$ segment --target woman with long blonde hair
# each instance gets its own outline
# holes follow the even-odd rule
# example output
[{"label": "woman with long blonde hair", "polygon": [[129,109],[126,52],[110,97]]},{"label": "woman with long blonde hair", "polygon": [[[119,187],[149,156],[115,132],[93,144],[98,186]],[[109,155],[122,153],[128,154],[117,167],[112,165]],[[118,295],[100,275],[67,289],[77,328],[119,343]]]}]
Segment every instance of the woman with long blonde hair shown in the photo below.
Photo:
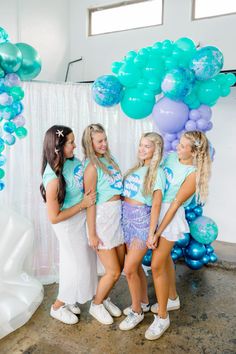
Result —
[{"label": "woman with long blonde hair", "polygon": [[142,260],[147,250],[146,242],[148,237],[153,237],[156,229],[161,207],[162,197],[165,187],[166,178],[163,170],[159,166],[162,159],[163,149],[163,139],[159,134],[153,132],[143,134],[140,140],[138,151],[138,163],[125,174],[124,181],[124,189],[123,193],[124,199],[122,211],[122,223],[127,251],[124,269],[128,283],[132,301],[132,305],[123,311],[127,317],[120,323],[119,328],[122,330],[130,330],[140,323],[144,318],[143,312],[149,311],[150,307],[148,299],[146,278],[142,266]]},{"label": "woman with long blonde hair", "polygon": [[170,254],[175,241],[180,240],[183,234],[189,232],[189,227],[185,217],[184,207],[190,204],[195,193],[197,203],[205,203],[208,192],[208,181],[210,176],[211,162],[209,152],[209,145],[205,134],[199,131],[192,131],[183,133],[177,148],[177,152],[170,153],[164,162],[163,166],[167,179],[167,187],[164,196],[160,216],[158,228],[154,236],[148,237],[147,246],[153,250],[152,261],[151,265],[155,289],[158,302],[151,307],[151,311],[158,314],[151,325],[146,331],[145,336],[147,339],[152,340],[159,338],[170,325],[168,311],[174,310],[180,308],[180,302],[176,291],[175,280],[175,271],[172,259]]},{"label": "woman with long blonde hair", "polygon": [[101,323],[109,325],[113,323],[113,317],[117,317],[121,316],[121,312],[119,308],[113,304],[108,296],[115,283],[119,278],[124,262],[125,251],[123,233],[121,227],[121,194],[123,189],[121,173],[118,165],[112,156],[109,149],[105,131],[101,124],[90,124],[84,131],[82,139],[82,145],[84,152],[85,160],[84,165],[85,169],[84,174],[84,178],[85,194],[87,191],[96,192],[96,204],[87,209],[87,221],[89,244],[96,252],[105,270],[105,274],[100,279],[95,296],[91,304],[89,313]]}]

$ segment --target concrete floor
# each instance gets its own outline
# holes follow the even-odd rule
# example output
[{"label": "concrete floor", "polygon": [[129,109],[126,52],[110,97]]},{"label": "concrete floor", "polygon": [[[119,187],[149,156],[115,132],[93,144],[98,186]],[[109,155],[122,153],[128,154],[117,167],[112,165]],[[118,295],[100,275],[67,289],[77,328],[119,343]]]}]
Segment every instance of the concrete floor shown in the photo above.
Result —
[{"label": "concrete floor", "polygon": [[[212,267],[202,269],[198,271],[192,271],[183,264],[177,264],[177,282],[178,290],[181,300],[181,309],[170,313],[171,321],[171,326],[165,334],[158,340],[151,342],[144,339],[144,332],[153,319],[153,315],[149,312],[142,323],[132,331],[124,332],[119,331],[118,325],[121,319],[116,319],[113,325],[105,326],[100,324],[88,314],[89,304],[81,305],[82,312],[80,322],[72,326],[65,325],[51,318],[48,313],[51,304],[57,293],[57,284],[45,286],[45,297],[42,304],[27,324],[1,340],[0,349],[0,354],[70,354],[123,354],[156,353],[167,354],[172,353],[176,354],[183,353],[225,354],[236,353],[236,270],[228,270]],[[122,308],[130,304],[129,294],[126,280],[123,275],[112,292],[112,300]],[[148,277],[150,302],[154,302],[155,298],[151,275]]]}]

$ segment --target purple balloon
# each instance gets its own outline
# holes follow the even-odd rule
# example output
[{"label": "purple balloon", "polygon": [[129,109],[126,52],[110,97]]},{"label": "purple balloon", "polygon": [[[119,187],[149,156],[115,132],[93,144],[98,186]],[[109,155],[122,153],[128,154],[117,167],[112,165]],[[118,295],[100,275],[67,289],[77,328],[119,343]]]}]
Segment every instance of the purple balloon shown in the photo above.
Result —
[{"label": "purple balloon", "polygon": [[182,102],[177,102],[170,99],[166,97],[163,97],[155,104],[153,110],[152,115],[156,125],[162,132],[169,133],[176,133],[183,129],[188,119],[189,109],[187,105]]},{"label": "purple balloon", "polygon": [[165,136],[165,140],[168,140],[170,142],[174,141],[176,138],[176,134],[174,134],[166,133]]},{"label": "purple balloon", "polygon": [[212,115],[212,111],[210,107],[206,105],[203,105],[203,104],[198,108],[199,114],[200,112],[201,118],[202,118],[208,121],[210,120]]},{"label": "purple balloon", "polygon": [[180,139],[182,135],[186,132],[185,128],[184,130],[181,130],[181,131],[177,133],[177,138]]},{"label": "purple balloon", "polygon": [[0,105],[4,106],[8,106],[12,104],[13,102],[13,98],[10,96],[5,92],[3,93],[1,93],[0,96]]},{"label": "purple balloon", "polygon": [[167,140],[164,139],[164,150],[166,151],[170,151],[172,148],[171,142]]},{"label": "purple balloon", "polygon": [[209,122],[207,120],[200,118],[202,119],[200,119],[196,122],[197,128],[197,130],[204,131],[207,129],[208,125]]},{"label": "purple balloon", "polygon": [[24,116],[20,115],[16,116],[12,121],[16,126],[16,127],[20,127],[25,125],[25,120]]},{"label": "purple balloon", "polygon": [[175,139],[171,144],[173,150],[176,150],[177,146],[179,143],[179,139]]},{"label": "purple balloon", "polygon": [[11,87],[15,86],[19,86],[21,85],[21,81],[18,75],[14,73],[10,73],[5,76],[4,81],[5,86]]},{"label": "purple balloon", "polygon": [[207,126],[206,131],[208,131],[212,129],[213,127],[213,123],[210,121],[209,121]]},{"label": "purple balloon", "polygon": [[201,116],[200,112],[196,109],[192,109],[189,114],[189,119],[194,120],[192,121],[197,121]]},{"label": "purple balloon", "polygon": [[187,131],[193,131],[197,129],[196,122],[192,120],[188,120],[185,125],[186,132]]}]

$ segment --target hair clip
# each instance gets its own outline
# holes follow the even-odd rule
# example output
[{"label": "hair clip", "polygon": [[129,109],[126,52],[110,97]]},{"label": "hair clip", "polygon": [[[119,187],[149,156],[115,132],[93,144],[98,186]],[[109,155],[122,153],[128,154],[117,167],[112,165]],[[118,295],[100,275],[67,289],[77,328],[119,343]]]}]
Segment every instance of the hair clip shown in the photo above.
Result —
[{"label": "hair clip", "polygon": [[56,154],[58,154],[60,150],[56,148],[54,149],[56,150],[54,150]]},{"label": "hair clip", "polygon": [[194,142],[194,146],[199,147],[201,144],[200,140],[198,139],[197,138]]},{"label": "hair clip", "polygon": [[60,136],[64,137],[63,130],[59,130],[59,128],[56,132],[56,134],[60,139]]}]

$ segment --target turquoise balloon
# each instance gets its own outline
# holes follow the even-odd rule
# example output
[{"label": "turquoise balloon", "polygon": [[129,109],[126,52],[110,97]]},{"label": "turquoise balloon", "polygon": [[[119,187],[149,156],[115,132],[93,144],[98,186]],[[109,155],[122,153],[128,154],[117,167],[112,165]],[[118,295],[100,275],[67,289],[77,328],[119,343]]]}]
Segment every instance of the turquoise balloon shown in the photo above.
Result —
[{"label": "turquoise balloon", "polygon": [[119,62],[115,61],[117,62],[113,62],[111,67],[111,71],[116,74],[118,74],[118,73],[120,69],[123,64],[123,62]]},{"label": "turquoise balloon", "polygon": [[40,73],[41,69],[41,59],[38,54],[36,50],[31,46],[25,43],[17,43],[16,45],[22,54],[22,63],[20,68],[17,72],[17,73],[22,81],[31,80],[33,79]]},{"label": "turquoise balloon", "polygon": [[229,86],[233,86],[236,82],[236,78],[235,74],[231,73],[227,73],[229,74],[226,74],[226,82]]},{"label": "turquoise balloon", "polygon": [[218,234],[218,228],[216,224],[211,218],[205,216],[201,216],[196,219],[190,224],[190,232],[193,238],[200,243],[204,244],[208,244],[212,242],[217,238]]},{"label": "turquoise balloon", "polygon": [[211,46],[206,46],[196,51],[196,52],[191,61],[190,66],[190,67],[195,73],[197,80],[207,80],[211,78],[212,78],[219,73],[223,66],[223,64],[224,60],[223,55],[219,49],[215,47]]},{"label": "turquoise balloon", "polygon": [[2,78],[6,75],[5,74],[4,70],[0,67],[0,78]]},{"label": "turquoise balloon", "polygon": [[28,132],[27,133],[27,129],[21,126],[21,127],[16,128],[15,131],[16,136],[21,139],[26,137]]},{"label": "turquoise balloon", "polygon": [[22,54],[21,52],[16,45],[13,44],[8,42],[6,42],[0,44],[0,64],[3,70],[7,73],[12,73],[18,71],[21,66],[22,62]]},{"label": "turquoise balloon", "polygon": [[194,52],[196,49],[194,42],[189,38],[185,37],[181,37],[183,38],[179,38],[175,43],[175,47],[184,51],[190,52]]},{"label": "turquoise balloon", "polygon": [[161,85],[162,90],[166,97],[167,97],[174,100],[181,100],[187,95],[191,92],[194,82],[194,76],[191,71],[187,69],[183,69],[179,68],[180,69],[174,69],[168,72],[167,73],[164,78]]},{"label": "turquoise balloon", "polygon": [[9,93],[13,98],[14,101],[19,101],[23,99],[24,97],[24,92],[22,88],[18,86],[14,86],[9,89]]},{"label": "turquoise balloon", "polygon": [[9,41],[9,37],[6,31],[1,27],[0,28],[0,43],[4,43]]},{"label": "turquoise balloon", "polygon": [[204,82],[203,82],[199,85],[197,95],[200,102],[200,103],[205,104],[211,106],[213,102],[215,103],[219,97],[221,93],[220,90],[220,86],[216,79],[211,79]]},{"label": "turquoise balloon", "polygon": [[137,83],[141,76],[141,74],[140,70],[136,67],[134,63],[128,63],[130,62],[123,64],[118,73],[118,75],[117,77],[121,84],[127,87],[131,87],[135,85]]},{"label": "turquoise balloon", "polygon": [[135,89],[127,89],[124,94],[124,96],[121,102],[121,107],[124,113],[129,117],[133,119],[141,119],[146,117],[151,114],[155,101],[155,97],[156,96],[152,95],[152,100],[150,93],[147,93],[146,98],[144,93],[140,90],[133,88]]}]

